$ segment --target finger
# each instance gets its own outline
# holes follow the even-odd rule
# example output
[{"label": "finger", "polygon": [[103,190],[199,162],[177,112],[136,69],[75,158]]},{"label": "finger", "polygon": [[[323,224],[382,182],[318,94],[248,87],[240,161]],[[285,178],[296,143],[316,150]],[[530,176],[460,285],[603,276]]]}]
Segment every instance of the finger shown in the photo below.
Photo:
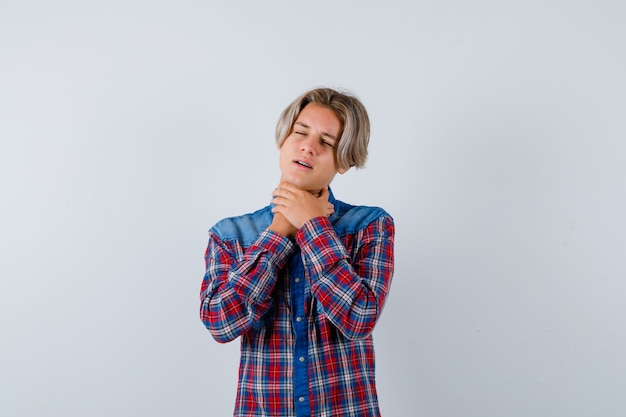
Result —
[{"label": "finger", "polygon": [[289,197],[291,194],[289,190],[282,188],[277,188],[272,192],[272,196],[276,197],[289,198]]},{"label": "finger", "polygon": [[271,210],[272,213],[283,213],[284,207],[279,205],[276,205],[272,207]]},{"label": "finger", "polygon": [[292,193],[296,193],[296,192],[300,191],[300,189],[292,184],[284,181],[280,183],[278,188],[281,189],[285,190]]},{"label": "finger", "polygon": [[272,203],[276,205],[285,206],[288,202],[289,200],[279,195],[275,196],[274,196],[272,200]]}]

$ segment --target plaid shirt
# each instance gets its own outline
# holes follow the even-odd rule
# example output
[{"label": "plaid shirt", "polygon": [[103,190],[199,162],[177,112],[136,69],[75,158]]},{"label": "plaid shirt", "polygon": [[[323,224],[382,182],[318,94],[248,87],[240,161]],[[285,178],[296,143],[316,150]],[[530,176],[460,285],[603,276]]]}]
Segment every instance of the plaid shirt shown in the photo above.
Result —
[{"label": "plaid shirt", "polygon": [[376,391],[372,331],[380,315],[390,287],[393,271],[394,224],[391,217],[380,208],[349,205],[335,199],[331,193],[330,200],[336,209],[332,216],[311,219],[297,233],[294,241],[266,229],[273,218],[270,205],[252,214],[221,220],[209,231],[209,241],[205,256],[206,270],[201,289],[201,319],[217,342],[225,343],[241,336],[241,356],[235,416],[306,416],[319,417],[356,416],[380,416]]}]

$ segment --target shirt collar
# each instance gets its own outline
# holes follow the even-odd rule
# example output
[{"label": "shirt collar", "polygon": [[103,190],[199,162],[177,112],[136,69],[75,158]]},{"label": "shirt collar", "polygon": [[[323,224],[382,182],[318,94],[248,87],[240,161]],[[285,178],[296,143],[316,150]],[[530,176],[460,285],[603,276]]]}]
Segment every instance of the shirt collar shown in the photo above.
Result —
[{"label": "shirt collar", "polygon": [[334,205],[336,200],[332,191],[330,187],[330,186],[328,187],[329,195],[328,201],[332,203]]}]

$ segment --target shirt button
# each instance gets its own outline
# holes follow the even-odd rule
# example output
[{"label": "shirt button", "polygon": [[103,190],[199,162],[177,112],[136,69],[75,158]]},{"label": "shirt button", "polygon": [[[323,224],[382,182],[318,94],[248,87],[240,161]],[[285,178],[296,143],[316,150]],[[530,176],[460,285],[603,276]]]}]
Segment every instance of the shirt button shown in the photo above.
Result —
[{"label": "shirt button", "polygon": [[299,283],[300,282],[300,278],[298,277],[296,277],[295,280],[296,283]]},{"label": "shirt button", "polygon": [[302,317],[298,316],[296,319],[297,322],[301,322],[302,321]]},{"label": "shirt button", "polygon": [[305,358],[301,356],[299,359],[300,362],[304,362],[305,360]]},{"label": "shirt button", "polygon": [[305,398],[303,397],[299,397],[299,402],[304,402],[305,400]]}]

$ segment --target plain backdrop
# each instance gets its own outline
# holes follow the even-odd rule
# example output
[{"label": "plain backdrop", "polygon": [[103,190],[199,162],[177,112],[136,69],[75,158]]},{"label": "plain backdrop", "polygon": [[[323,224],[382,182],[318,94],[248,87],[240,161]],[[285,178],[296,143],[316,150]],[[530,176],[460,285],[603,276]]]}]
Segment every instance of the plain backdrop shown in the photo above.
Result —
[{"label": "plain backdrop", "polygon": [[351,203],[382,206],[393,215],[397,226],[396,269],[391,294],[375,332],[379,397],[384,417],[625,416],[626,375],[626,160],[626,4],[622,1],[281,1],[65,1],[0,0],[0,416],[225,416],[233,414],[239,342],[221,345],[212,339],[197,316],[208,228],[223,217],[249,212],[267,204],[280,176],[273,128],[282,109],[304,90],[323,85],[353,91],[366,104],[373,122],[368,167],[336,177],[332,187],[337,198]]}]

